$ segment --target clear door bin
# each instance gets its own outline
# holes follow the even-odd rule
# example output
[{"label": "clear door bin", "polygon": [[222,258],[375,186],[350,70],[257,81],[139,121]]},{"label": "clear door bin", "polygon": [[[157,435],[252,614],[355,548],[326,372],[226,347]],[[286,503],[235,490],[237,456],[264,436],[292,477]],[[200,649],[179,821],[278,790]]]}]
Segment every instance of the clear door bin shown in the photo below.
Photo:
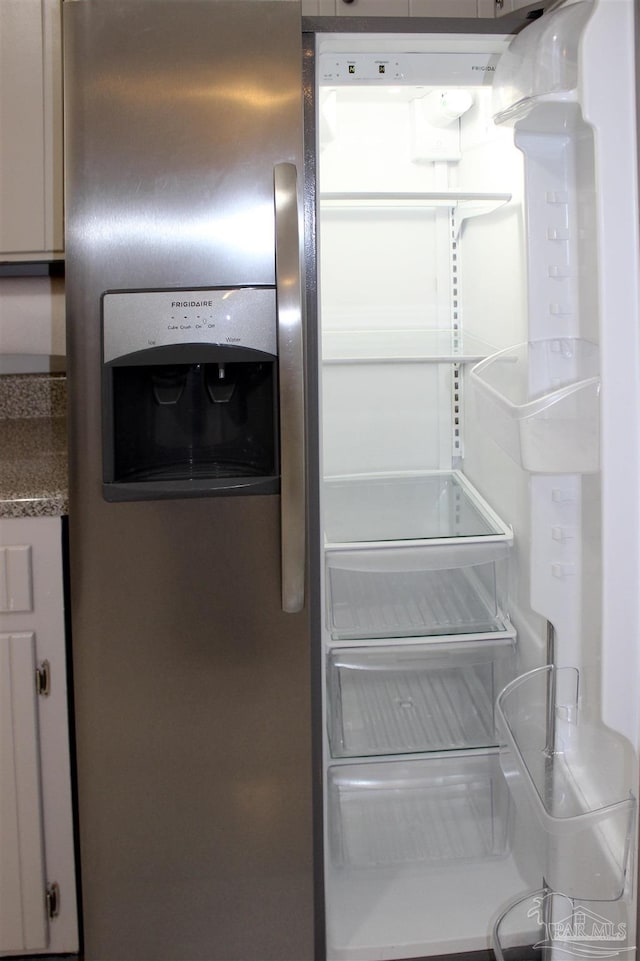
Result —
[{"label": "clear door bin", "polygon": [[494,705],[498,693],[513,676],[515,656],[515,634],[507,639],[487,640],[482,643],[453,641],[423,645],[330,650],[328,660],[329,738],[332,757],[372,756],[496,746]]},{"label": "clear door bin", "polygon": [[606,901],[618,899],[624,890],[635,817],[635,800],[623,782],[626,770],[623,747],[609,731],[580,721],[577,707],[578,673],[572,668],[557,669],[547,666],[530,672],[511,682],[499,695],[496,710],[496,720],[501,747],[500,756],[502,767],[517,808],[522,815],[518,823],[533,834],[532,850],[536,853],[540,875],[552,889],[573,898]]},{"label": "clear door bin", "polygon": [[516,37],[498,62],[493,82],[493,103],[494,119],[496,123],[513,121],[527,114],[541,98],[557,97],[560,101],[577,88],[578,81],[578,53],[582,32],[594,8],[591,2],[576,2],[552,12],[529,26]]},{"label": "clear door bin", "polygon": [[335,639],[378,638],[503,632],[509,628],[505,614],[507,599],[507,562],[510,544],[503,542],[488,542],[483,544],[445,545],[394,548],[378,547],[361,550],[326,552],[327,618],[328,630]]},{"label": "clear door bin", "polygon": [[599,470],[599,353],[596,345],[576,338],[563,338],[522,344],[499,352],[473,367],[470,373],[476,416],[480,425],[513,460],[532,473],[590,473]]},{"label": "clear door bin", "polygon": [[636,956],[627,905],[624,901],[606,902],[576,901],[551,890],[543,888],[519,896],[504,909],[495,923],[492,934],[492,944],[496,961],[549,961],[553,959],[614,958],[618,961],[635,961]]},{"label": "clear door bin", "polygon": [[329,836],[330,851],[333,864],[346,869],[379,869],[383,867],[439,866],[446,862],[502,857],[508,850],[509,795],[495,754],[449,758],[333,766],[328,772]]}]

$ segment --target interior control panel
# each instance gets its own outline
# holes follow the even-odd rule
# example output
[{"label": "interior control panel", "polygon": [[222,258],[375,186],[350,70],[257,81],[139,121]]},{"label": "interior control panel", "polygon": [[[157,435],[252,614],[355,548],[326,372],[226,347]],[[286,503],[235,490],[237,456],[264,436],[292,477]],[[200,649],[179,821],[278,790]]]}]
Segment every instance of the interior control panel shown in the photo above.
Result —
[{"label": "interior control panel", "polygon": [[443,84],[483,85],[491,83],[499,55],[493,52],[446,54],[424,52],[392,55],[370,52],[346,53],[324,53],[320,55],[318,75],[320,84],[376,84],[380,83],[395,84],[424,84],[430,87]]}]

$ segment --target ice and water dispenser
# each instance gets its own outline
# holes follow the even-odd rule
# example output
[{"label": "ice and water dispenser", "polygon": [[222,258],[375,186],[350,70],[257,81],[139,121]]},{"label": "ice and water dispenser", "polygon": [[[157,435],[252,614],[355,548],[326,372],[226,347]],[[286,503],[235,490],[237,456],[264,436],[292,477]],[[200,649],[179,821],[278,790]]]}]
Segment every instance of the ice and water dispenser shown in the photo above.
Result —
[{"label": "ice and water dispenser", "polygon": [[272,493],[279,491],[278,442],[276,293],[272,287],[240,287],[228,289],[108,292],[103,297],[103,494],[110,501],[225,494]]}]

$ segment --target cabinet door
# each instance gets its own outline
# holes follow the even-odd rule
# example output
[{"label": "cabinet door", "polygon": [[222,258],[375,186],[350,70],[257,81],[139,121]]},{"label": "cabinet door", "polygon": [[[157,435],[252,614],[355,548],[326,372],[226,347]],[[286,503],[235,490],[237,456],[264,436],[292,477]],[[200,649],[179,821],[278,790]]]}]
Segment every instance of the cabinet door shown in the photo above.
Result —
[{"label": "cabinet door", "polygon": [[[495,0],[481,0],[490,10],[490,14],[480,14],[478,10],[478,0],[335,0],[335,13],[339,16],[370,16],[453,17],[475,17],[479,15],[493,15]],[[305,13],[305,4],[313,4],[313,0],[303,0],[303,13]],[[320,6],[324,3],[325,7],[330,0],[315,0]],[[327,14],[334,12],[326,9],[320,9],[316,12]],[[505,0],[505,2],[517,2],[517,0]]]},{"label": "cabinet door", "polygon": [[409,16],[409,0],[336,0],[336,16]]},{"label": "cabinet door", "polygon": [[63,246],[62,174],[62,70],[60,36],[60,0],[0,0],[0,258],[11,260],[49,259],[61,253]]},{"label": "cabinet door", "polygon": [[335,15],[335,8],[336,0],[302,0],[301,5],[301,11],[303,16],[331,16]]},{"label": "cabinet door", "polygon": [[0,952],[18,952],[42,950],[48,946],[48,925],[45,907],[45,872],[42,800],[41,796],[35,676],[36,662],[34,633],[0,634]]},{"label": "cabinet door", "polygon": [[520,9],[529,8],[532,10],[539,9],[548,4],[542,0],[538,0],[538,2],[532,2],[532,0],[494,0],[496,11],[495,13],[496,17],[501,17]]},{"label": "cabinet door", "polygon": [[[78,935],[69,742],[61,521],[59,517],[0,518],[0,746],[0,956],[41,953],[44,947],[49,955],[78,953]],[[54,888],[59,893],[52,917],[45,915],[45,888]],[[40,673],[39,690],[36,694],[36,667]]]}]

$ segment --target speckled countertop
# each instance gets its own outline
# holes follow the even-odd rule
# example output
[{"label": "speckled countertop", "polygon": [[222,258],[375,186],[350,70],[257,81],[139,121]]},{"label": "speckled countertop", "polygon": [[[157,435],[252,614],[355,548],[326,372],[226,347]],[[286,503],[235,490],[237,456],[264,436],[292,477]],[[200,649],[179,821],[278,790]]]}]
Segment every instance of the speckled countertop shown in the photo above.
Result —
[{"label": "speckled countertop", "polygon": [[59,516],[68,513],[66,433],[66,377],[56,374],[18,374],[0,376],[0,517],[45,516]]}]

